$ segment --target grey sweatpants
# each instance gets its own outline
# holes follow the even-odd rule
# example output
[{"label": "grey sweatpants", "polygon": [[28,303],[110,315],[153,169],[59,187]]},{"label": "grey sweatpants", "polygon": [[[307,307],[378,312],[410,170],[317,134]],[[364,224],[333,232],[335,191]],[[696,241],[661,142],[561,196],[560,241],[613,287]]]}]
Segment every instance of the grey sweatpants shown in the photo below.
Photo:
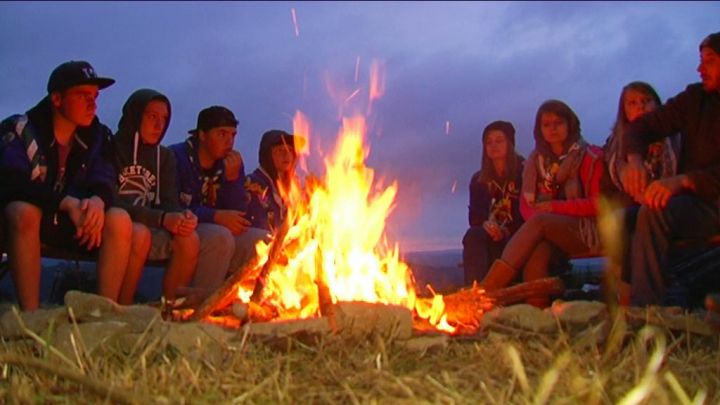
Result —
[{"label": "grey sweatpants", "polygon": [[221,286],[227,276],[237,270],[255,255],[255,244],[261,240],[268,240],[268,234],[266,230],[255,228],[249,228],[240,235],[234,236],[228,228],[216,224],[202,223],[197,226],[197,231],[200,241],[200,249],[197,268],[193,281],[193,287],[211,293]]}]

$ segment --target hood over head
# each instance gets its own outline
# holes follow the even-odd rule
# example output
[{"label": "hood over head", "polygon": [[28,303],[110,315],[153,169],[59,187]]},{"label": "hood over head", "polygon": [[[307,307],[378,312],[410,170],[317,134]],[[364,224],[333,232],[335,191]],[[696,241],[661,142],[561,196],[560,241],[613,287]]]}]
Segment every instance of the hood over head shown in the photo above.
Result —
[{"label": "hood over head", "polygon": [[156,100],[162,101],[168,106],[168,122],[163,130],[161,140],[165,135],[170,123],[172,111],[169,99],[163,94],[155,90],[149,89],[139,89],[132,94],[125,103],[122,110],[122,116],[119,122],[117,135],[121,138],[128,137],[131,139],[139,130],[145,109],[150,102]]},{"label": "hood over head", "polygon": [[271,176],[273,180],[276,180],[278,176],[276,168],[274,166],[272,158],[272,147],[283,144],[288,145],[293,151],[295,154],[296,141],[298,147],[302,147],[305,141],[305,138],[296,135],[290,134],[282,130],[273,129],[264,133],[261,139],[259,150],[259,165]]},{"label": "hood over head", "polygon": [[[160,205],[160,186],[161,182],[160,175],[160,144],[165,135],[171,119],[171,105],[168,98],[163,94],[153,89],[140,89],[132,93],[122,108],[122,116],[118,125],[118,130],[114,140],[118,172],[122,173],[126,165],[140,165],[148,168],[153,166],[156,177],[154,203]],[[165,126],[159,141],[154,144],[143,144],[139,131],[144,113],[147,105],[154,100],[164,101],[168,109],[168,121]],[[132,161],[126,154],[132,149]],[[119,192],[123,193],[123,183]]]}]

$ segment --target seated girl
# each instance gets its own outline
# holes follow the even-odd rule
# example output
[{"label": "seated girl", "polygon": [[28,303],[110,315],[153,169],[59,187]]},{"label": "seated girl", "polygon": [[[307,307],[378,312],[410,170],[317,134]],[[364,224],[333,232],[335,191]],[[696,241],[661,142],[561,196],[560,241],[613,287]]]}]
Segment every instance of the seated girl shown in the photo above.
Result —
[{"label": "seated girl", "polygon": [[[607,175],[603,177],[601,188],[603,195],[612,201],[615,205],[623,208],[621,212],[623,219],[625,232],[620,242],[623,247],[622,267],[618,292],[621,304],[629,304],[629,289],[630,275],[629,250],[631,238],[634,232],[637,216],[640,206],[643,202],[644,195],[632,196],[625,192],[621,182],[621,174],[627,162],[623,157],[622,145],[625,144],[623,134],[629,124],[646,113],[653,111],[661,105],[660,97],[652,86],[644,82],[636,81],[628,84],[623,88],[620,96],[616,121],[603,149],[607,170]],[[677,170],[677,158],[680,147],[680,136],[677,134],[649,145],[644,160],[644,164],[649,174],[651,181],[675,175]]]},{"label": "seated girl", "polygon": [[470,201],[468,218],[470,226],[463,239],[463,260],[465,285],[470,285],[481,280],[487,274],[489,265],[500,256],[505,245],[522,223],[519,207],[519,196],[522,170],[524,158],[515,152],[515,129],[511,123],[504,121],[495,121],[486,126],[482,134],[483,150],[480,170],[472,176],[469,187]]},{"label": "seated girl", "polygon": [[[585,143],[581,135],[580,122],[573,110],[562,101],[548,100],[541,105],[537,111],[534,130],[535,146],[524,167],[520,208],[526,221],[509,241],[500,258],[493,263],[481,286],[489,291],[505,287],[521,270],[525,281],[546,277],[550,274],[550,261],[556,255],[586,255],[599,253],[599,241],[595,217],[597,213],[601,178],[604,171],[601,148]],[[540,308],[549,305],[549,297],[534,297],[527,302]]]}]

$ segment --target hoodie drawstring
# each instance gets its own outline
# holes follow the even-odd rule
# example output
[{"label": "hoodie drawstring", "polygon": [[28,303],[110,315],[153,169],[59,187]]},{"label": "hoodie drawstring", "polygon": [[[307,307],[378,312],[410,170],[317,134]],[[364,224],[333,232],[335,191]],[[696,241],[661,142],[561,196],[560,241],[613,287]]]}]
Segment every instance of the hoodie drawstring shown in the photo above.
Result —
[{"label": "hoodie drawstring", "polygon": [[137,164],[137,155],[139,138],[139,134],[136,130],[134,137],[134,141],[133,158],[133,165],[136,166]]},{"label": "hoodie drawstring", "polygon": [[161,182],[160,175],[160,149],[159,145],[155,145],[156,153],[156,191],[155,204],[158,205],[160,204],[160,186]]}]

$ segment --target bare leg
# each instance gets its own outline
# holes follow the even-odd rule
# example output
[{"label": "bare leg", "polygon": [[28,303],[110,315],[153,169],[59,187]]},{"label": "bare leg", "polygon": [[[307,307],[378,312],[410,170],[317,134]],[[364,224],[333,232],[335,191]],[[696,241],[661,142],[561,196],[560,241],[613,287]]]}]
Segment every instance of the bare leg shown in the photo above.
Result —
[{"label": "bare leg", "polygon": [[142,274],[146,260],[150,250],[152,237],[149,229],[145,225],[134,222],[132,224],[132,242],[128,264],[119,294],[118,303],[125,305],[129,305],[133,303],[135,294],[139,280]]},{"label": "bare leg", "polygon": [[105,212],[105,220],[97,267],[98,277],[98,294],[111,299],[117,301],[124,278],[128,263],[131,248],[132,228],[132,222],[127,212],[119,208],[111,208]]},{"label": "bare leg", "polygon": [[167,300],[175,300],[178,287],[186,287],[192,279],[197,265],[200,244],[197,233],[193,232],[191,236],[174,236],[172,243],[172,253],[163,281],[163,291],[164,295]]},{"label": "bare leg", "polygon": [[41,209],[33,204],[16,201],[8,204],[5,209],[5,216],[7,221],[8,237],[8,256],[10,269],[21,309],[29,311],[39,308],[39,292],[41,261],[40,226],[42,215]]}]

